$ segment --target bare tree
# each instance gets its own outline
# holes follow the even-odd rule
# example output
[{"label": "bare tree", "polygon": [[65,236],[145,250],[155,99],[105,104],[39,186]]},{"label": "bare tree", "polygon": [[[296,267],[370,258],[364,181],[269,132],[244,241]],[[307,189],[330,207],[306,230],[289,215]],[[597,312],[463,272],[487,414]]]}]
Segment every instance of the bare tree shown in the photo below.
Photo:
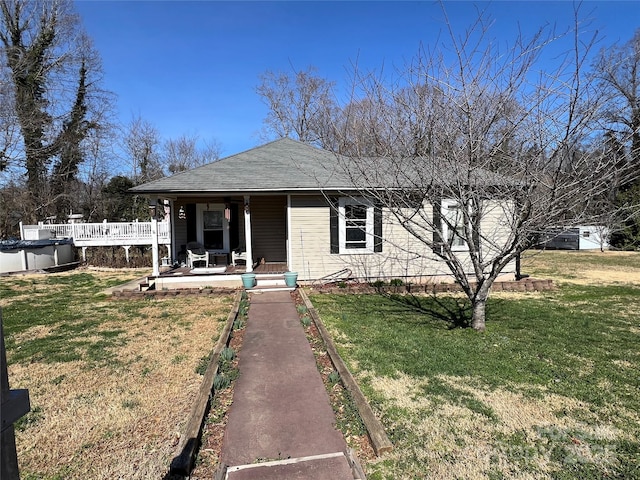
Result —
[{"label": "bare tree", "polygon": [[20,139],[20,132],[13,107],[14,103],[13,89],[11,87],[11,79],[8,69],[0,68],[0,172],[3,172],[17,165],[20,155]]},{"label": "bare tree", "polygon": [[[16,122],[7,121],[2,126],[6,142],[2,149],[3,167],[17,160],[26,170],[26,186],[29,193],[29,206],[26,220],[33,221],[65,206],[56,205],[56,198],[64,197],[67,183],[75,183],[78,166],[83,160],[82,143],[88,133],[99,122],[98,113],[104,109],[103,96],[98,88],[100,69],[99,60],[89,41],[80,28],[79,21],[69,0],[47,1],[1,0],[0,5],[0,39],[4,64],[3,78],[8,78],[11,82],[2,86],[2,96],[11,104],[10,118]],[[20,143],[15,142],[18,131]]]},{"label": "bare tree", "polygon": [[169,173],[173,174],[215,161],[220,158],[221,146],[215,139],[205,143],[204,148],[198,147],[198,136],[193,136],[183,135],[175,139],[169,139],[164,144],[163,151],[164,163]]},{"label": "bare tree", "polygon": [[[449,26],[449,46],[435,51],[421,51],[390,85],[373,76],[358,79],[357,99],[367,99],[366,114],[358,117],[361,142],[374,142],[367,148],[352,148],[350,157],[341,157],[341,167],[359,189],[349,194],[368,198],[382,206],[415,241],[409,243],[395,242],[396,248],[409,250],[416,256],[427,256],[446,265],[472,304],[471,326],[479,331],[485,329],[486,305],[492,285],[501,272],[525,250],[535,244],[540,234],[572,224],[589,224],[597,215],[595,205],[606,193],[617,174],[616,163],[601,144],[592,144],[599,133],[596,115],[602,96],[596,85],[585,81],[585,59],[596,37],[581,38],[576,11],[576,28],[567,34],[575,40],[573,50],[551,60],[542,55],[558,36],[543,28],[528,41],[519,37],[507,51],[489,37],[486,19],[482,17],[460,38]],[[344,144],[353,144],[346,129]]]},{"label": "bare tree", "polygon": [[84,160],[79,170],[78,176],[80,180],[79,192],[76,201],[76,206],[84,215],[85,219],[90,222],[102,221],[103,219],[108,218],[106,204],[108,200],[103,194],[104,189],[113,173],[119,171],[118,156],[114,149],[114,145],[118,145],[117,130],[113,128],[99,128],[92,131],[86,142],[84,150]]},{"label": "bare tree", "polygon": [[603,117],[613,131],[617,133],[624,143],[629,144],[631,158],[636,166],[640,165],[640,29],[638,29],[631,40],[622,45],[615,45],[601,50],[594,64],[594,76],[600,83],[603,89],[603,93],[607,94],[607,101],[603,109]]},{"label": "bare tree", "polygon": [[123,150],[132,169],[132,176],[135,184],[140,184],[164,177],[161,161],[161,138],[156,128],[149,122],[139,117],[135,117],[125,128],[123,139]]},{"label": "bare tree", "polygon": [[334,138],[331,134],[332,116],[337,111],[332,91],[333,83],[315,75],[315,68],[309,67],[304,71],[294,72],[294,74],[266,72],[260,77],[261,83],[257,88],[257,92],[270,109],[264,122],[266,134],[271,137],[275,134],[276,138],[291,137],[306,143],[315,144],[324,148]]},{"label": "bare tree", "polygon": [[[602,50],[594,63],[593,74],[596,81],[598,81],[607,100],[602,109],[602,118],[607,129],[608,145],[616,144],[613,153],[621,166],[634,171],[640,170],[640,29],[638,29],[631,40],[621,45],[615,45]],[[613,224],[614,231],[612,241],[616,247],[637,248],[640,243],[640,184],[638,180],[625,182],[624,179],[613,179],[610,191],[614,197],[612,203],[622,208],[617,210],[616,220]]]}]

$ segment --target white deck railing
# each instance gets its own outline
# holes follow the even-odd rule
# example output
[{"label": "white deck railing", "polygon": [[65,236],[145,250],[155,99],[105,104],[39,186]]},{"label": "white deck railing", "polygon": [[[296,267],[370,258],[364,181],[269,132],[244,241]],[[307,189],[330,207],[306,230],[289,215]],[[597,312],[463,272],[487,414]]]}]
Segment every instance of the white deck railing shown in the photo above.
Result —
[{"label": "white deck railing", "polygon": [[[48,230],[52,232],[51,236],[57,238],[72,238],[74,245],[79,247],[90,246],[104,246],[149,245],[153,245],[152,222],[104,222],[98,223],[54,224],[23,225],[22,239],[37,239],[37,234],[31,234],[28,230]],[[170,222],[157,222],[157,244],[170,244]]]}]

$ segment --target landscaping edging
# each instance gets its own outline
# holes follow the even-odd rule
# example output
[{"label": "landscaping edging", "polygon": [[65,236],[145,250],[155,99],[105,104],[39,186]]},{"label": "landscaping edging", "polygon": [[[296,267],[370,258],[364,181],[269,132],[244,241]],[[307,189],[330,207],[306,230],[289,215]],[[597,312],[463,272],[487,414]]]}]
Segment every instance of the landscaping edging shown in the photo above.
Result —
[{"label": "landscaping edging", "polygon": [[383,426],[374,413],[351,373],[338,353],[334,343],[332,339],[321,320],[316,310],[303,289],[297,289],[312,319],[324,341],[327,352],[336,370],[339,374],[342,382],[349,392],[356,406],[367,431],[376,455],[380,456],[385,453],[393,450],[393,445],[387,436]]},{"label": "landscaping edging", "polygon": [[[406,293],[417,294],[424,293],[431,294],[451,292],[462,292],[460,285],[456,283],[435,283],[392,285],[388,284],[376,285],[365,282],[347,282],[342,285],[333,283],[320,286],[309,285],[308,287],[318,293],[384,293],[388,294],[393,293],[401,294]],[[130,289],[116,289],[122,287],[115,287],[111,296],[121,298],[150,298],[172,296],[227,294],[238,292],[238,288],[225,287],[207,288],[185,288],[161,290],[152,290],[142,291]],[[549,279],[539,279],[528,278],[517,281],[505,281],[495,282],[490,289],[494,292],[500,291],[513,292],[548,291],[554,289],[553,281]]]},{"label": "landscaping edging", "polygon": [[243,292],[238,291],[232,309],[227,318],[226,323],[217,342],[210,359],[185,429],[181,437],[177,450],[177,454],[171,462],[170,471],[171,475],[189,476],[193,468],[202,432],[202,428],[212,399],[214,395],[214,380],[218,372],[220,355],[222,351],[229,343],[233,329],[233,325],[238,315]]},{"label": "landscaping edging", "polygon": [[112,292],[112,297],[125,298],[151,298],[171,296],[186,296],[201,295],[224,294],[229,294],[241,291],[237,288],[224,288],[189,288],[166,290],[149,290],[145,291],[131,290],[116,290]]},{"label": "landscaping edging", "polygon": [[[328,293],[332,294],[349,293],[384,293],[388,294],[392,293],[401,294],[405,293],[416,294],[426,293],[431,294],[453,292],[462,292],[460,285],[456,283],[436,283],[392,285],[388,284],[378,285],[373,285],[369,283],[346,282],[343,285],[331,284],[316,286],[311,285],[307,287],[317,293]],[[490,291],[522,292],[547,291],[554,289],[553,281],[549,279],[536,279],[528,278],[516,281],[506,281],[494,282]]]}]

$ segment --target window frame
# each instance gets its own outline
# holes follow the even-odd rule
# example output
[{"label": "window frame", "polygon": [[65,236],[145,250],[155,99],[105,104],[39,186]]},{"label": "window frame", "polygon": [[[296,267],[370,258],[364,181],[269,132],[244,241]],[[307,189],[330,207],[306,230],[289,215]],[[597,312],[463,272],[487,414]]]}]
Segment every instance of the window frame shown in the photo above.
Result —
[{"label": "window frame", "polygon": [[[222,249],[207,249],[207,251],[215,253],[230,253],[230,246],[229,223],[224,214],[225,204],[217,203],[212,203],[208,204],[197,204],[196,209],[196,215],[197,241],[202,244],[206,248],[204,239],[205,231],[221,231],[222,235],[223,245]],[[222,224],[221,228],[205,229],[205,224],[204,217],[206,212],[214,212],[219,213],[222,217]]]},{"label": "window frame", "polygon": [[[339,254],[370,254],[375,253],[375,231],[374,227],[375,221],[375,212],[374,203],[370,200],[360,197],[340,197],[338,200],[338,230],[339,234],[338,251]],[[361,248],[347,248],[347,228],[354,228],[347,225],[348,221],[346,216],[347,206],[358,206],[366,208],[366,216],[364,220],[365,247]]]},{"label": "window frame", "polygon": [[[443,240],[447,243],[452,251],[469,251],[468,242],[464,235],[464,215],[462,211],[463,207],[458,200],[450,199],[443,199],[441,205],[441,217]],[[460,243],[456,245],[456,239],[460,239]],[[456,212],[454,217],[452,217],[452,211]],[[460,235],[459,231],[462,231],[462,235]]]}]

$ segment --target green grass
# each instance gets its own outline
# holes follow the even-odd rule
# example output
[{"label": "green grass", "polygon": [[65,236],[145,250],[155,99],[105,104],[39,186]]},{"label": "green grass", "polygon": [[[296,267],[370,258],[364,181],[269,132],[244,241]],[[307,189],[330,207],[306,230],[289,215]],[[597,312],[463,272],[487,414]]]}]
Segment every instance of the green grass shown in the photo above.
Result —
[{"label": "green grass", "polygon": [[[1,279],[0,290],[3,298],[8,300],[3,310],[3,323],[9,364],[16,363],[43,362],[52,363],[85,359],[89,365],[102,365],[118,361],[111,353],[112,348],[122,346],[125,332],[123,328],[103,328],[105,322],[128,318],[141,310],[149,302],[144,300],[123,303],[106,301],[106,296],[98,293],[106,288],[130,279],[119,274],[117,278],[96,276],[86,272],[66,275],[54,275],[26,280],[10,278]],[[41,329],[41,334],[28,335],[35,328]],[[15,343],[20,337],[19,346]]]},{"label": "green grass", "polygon": [[[363,389],[381,413],[397,450],[396,456],[370,466],[371,478],[421,478],[419,462],[424,464],[423,472],[429,472],[428,454],[416,454],[424,441],[415,427],[426,418],[437,422],[435,410],[405,407],[374,387],[377,379],[409,378],[413,384],[413,397],[434,406],[448,405],[482,419],[491,433],[485,443],[496,454],[495,465],[483,472],[484,478],[510,478],[516,472],[528,472],[536,478],[640,478],[640,390],[640,347],[640,285],[610,285],[594,286],[566,284],[557,290],[540,294],[493,297],[488,304],[486,333],[478,333],[470,329],[453,328],[443,318],[443,305],[454,311],[462,311],[459,298],[439,297],[438,303],[431,297],[414,298],[374,295],[313,295],[312,301],[336,339],[340,353],[363,380]],[[577,402],[578,407],[554,412],[559,422],[568,419],[584,428],[574,430],[541,424],[530,430],[506,434],[500,427],[504,422],[490,402],[467,386],[485,392],[511,392],[531,400],[555,397]],[[460,448],[475,436],[454,424],[450,428]],[[588,432],[605,424],[620,433],[613,438],[601,438]],[[639,256],[623,262],[626,266],[638,264]],[[452,385],[451,378],[460,379],[465,388]],[[455,454],[449,458],[443,454],[442,461],[458,462]],[[584,268],[589,268],[595,256],[587,256]],[[606,259],[612,267],[620,260]],[[562,259],[557,262],[558,272],[562,271]],[[589,455],[582,455],[580,448],[588,449]]]}]

